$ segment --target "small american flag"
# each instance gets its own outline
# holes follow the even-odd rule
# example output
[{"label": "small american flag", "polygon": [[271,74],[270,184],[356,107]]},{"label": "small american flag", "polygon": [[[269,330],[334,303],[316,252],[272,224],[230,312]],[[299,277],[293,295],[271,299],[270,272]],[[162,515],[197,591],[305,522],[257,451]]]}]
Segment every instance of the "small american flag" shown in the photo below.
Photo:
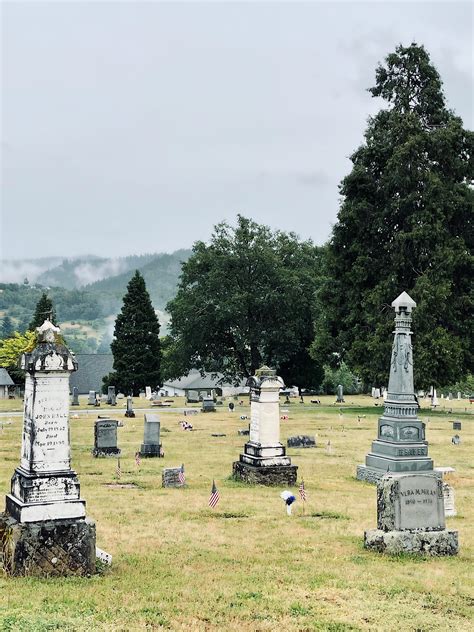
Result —
[{"label": "small american flag", "polygon": [[135,462],[138,467],[140,466],[141,460],[140,452],[136,452],[135,455]]},{"label": "small american flag", "polygon": [[178,479],[180,483],[180,484],[184,485],[185,483],[185,477],[184,468],[184,464],[183,464],[178,474]]},{"label": "small american flag", "polygon": [[209,506],[213,508],[216,506],[219,501],[220,497],[219,493],[215,484],[215,482],[213,479],[213,483],[209,500]]},{"label": "small american flag", "polygon": [[306,494],[304,483],[304,482],[303,478],[302,480],[299,487],[299,493],[302,501],[305,502],[306,502],[307,499]]},{"label": "small american flag", "polygon": [[118,459],[117,464],[117,466],[115,472],[117,478],[120,479],[121,477],[121,468],[120,459]]}]

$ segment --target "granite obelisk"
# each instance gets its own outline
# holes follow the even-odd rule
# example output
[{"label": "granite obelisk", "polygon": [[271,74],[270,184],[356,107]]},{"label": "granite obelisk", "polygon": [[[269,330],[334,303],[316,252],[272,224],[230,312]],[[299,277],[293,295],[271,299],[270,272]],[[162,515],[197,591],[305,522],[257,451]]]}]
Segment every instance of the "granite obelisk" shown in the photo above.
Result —
[{"label": "granite obelisk", "polygon": [[378,435],[365,459],[365,465],[357,466],[357,479],[377,483],[385,473],[390,472],[398,473],[405,472],[420,473],[433,471],[433,462],[428,456],[428,443],[425,439],[425,425],[418,417],[418,402],[414,391],[413,368],[413,353],[411,339],[412,310],[416,307],[416,302],[404,291],[392,303],[395,313],[395,327],[391,358],[389,383],[387,397],[384,403],[384,412],[378,421]]}]

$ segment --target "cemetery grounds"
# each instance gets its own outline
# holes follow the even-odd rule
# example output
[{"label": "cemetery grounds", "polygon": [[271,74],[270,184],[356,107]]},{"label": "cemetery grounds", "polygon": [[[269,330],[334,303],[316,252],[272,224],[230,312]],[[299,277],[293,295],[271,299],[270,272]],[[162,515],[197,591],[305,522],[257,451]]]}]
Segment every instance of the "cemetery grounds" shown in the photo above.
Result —
[{"label": "cemetery grounds", "polygon": [[[72,465],[79,475],[82,496],[87,502],[87,515],[97,522],[97,545],[114,556],[111,568],[101,566],[92,578],[41,579],[0,577],[0,630],[20,631],[79,630],[325,630],[337,632],[356,630],[466,631],[474,628],[474,465],[473,461],[474,407],[466,400],[442,401],[435,413],[425,403],[420,415],[427,424],[428,451],[437,466],[453,466],[457,471],[448,479],[455,489],[457,517],[447,518],[447,528],[459,530],[460,555],[452,558],[389,557],[363,550],[363,532],[376,526],[376,487],[355,479],[356,465],[362,463],[376,435],[377,420],[383,406],[364,396],[347,396],[344,405],[333,405],[334,397],[322,397],[321,407],[293,399],[291,405],[280,404],[290,418],[281,422],[281,438],[285,446],[287,437],[300,434],[317,435],[317,448],[287,450],[298,467],[298,483],[303,477],[308,498],[304,507],[299,497],[289,518],[277,488],[249,486],[230,479],[231,468],[248,438],[236,432],[248,426],[248,398],[230,414],[225,405],[210,413],[187,417],[195,430],[183,431],[178,424],[183,414],[153,409],[160,417],[164,459],[143,459],[137,467],[134,456],[143,439],[143,413],[138,409],[148,407],[146,400],[133,399],[137,418],[124,419],[124,399],[115,408],[86,409],[86,398],[81,396],[80,410],[71,407]],[[22,416],[0,416],[0,501],[3,505],[14,468],[19,465]],[[117,431],[122,452],[120,480],[116,475],[117,460],[91,457],[96,414],[109,414],[125,424]],[[186,489],[162,489],[162,467],[176,467],[185,463]],[[207,506],[213,478],[221,496],[214,511]],[[23,408],[20,400],[0,401],[0,412],[7,413]],[[462,444],[453,447],[450,437],[459,433]],[[461,432],[451,428],[454,419],[462,422]],[[173,406],[183,407],[184,399],[175,397]]]}]

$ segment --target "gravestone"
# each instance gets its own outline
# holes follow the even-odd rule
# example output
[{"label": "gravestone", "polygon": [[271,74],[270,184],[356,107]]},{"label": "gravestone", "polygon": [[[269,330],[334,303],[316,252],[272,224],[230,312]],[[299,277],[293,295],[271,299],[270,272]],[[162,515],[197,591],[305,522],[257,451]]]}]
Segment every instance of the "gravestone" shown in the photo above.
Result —
[{"label": "gravestone", "polygon": [[316,447],[316,441],[314,436],[299,435],[297,436],[288,437],[287,442],[287,447],[298,448],[309,448]]},{"label": "gravestone", "polygon": [[343,395],[343,387],[340,383],[337,387],[336,400],[337,403],[342,403],[345,401]]},{"label": "gravestone", "polygon": [[151,400],[152,396],[151,386],[146,386],[145,389],[145,398],[149,400]]},{"label": "gravestone", "polygon": [[461,443],[461,439],[459,435],[457,434],[453,436],[451,442],[452,440],[452,444],[457,445],[459,445]]},{"label": "gravestone", "polygon": [[215,412],[215,404],[213,399],[211,398],[203,398],[202,403],[202,412]]},{"label": "gravestone", "polygon": [[445,467],[438,467],[433,469],[442,476],[443,484],[443,492],[444,500],[445,516],[447,517],[456,516],[457,514],[455,507],[455,493],[453,487],[449,483],[449,475],[455,472],[455,468],[449,466]]},{"label": "gravestone", "polygon": [[452,400],[453,399],[453,395],[452,392],[449,392],[448,395],[448,400]]},{"label": "gravestone", "polygon": [[445,525],[443,482],[435,473],[425,473],[402,474],[392,473],[386,474],[377,484],[377,529],[366,531],[364,535],[364,547],[380,552],[393,554],[408,553],[419,553],[434,556],[455,555],[459,552],[458,532],[446,530]]},{"label": "gravestone", "polygon": [[91,574],[95,568],[95,523],[86,519],[85,502],[80,496],[80,485],[76,472],[71,469],[71,456],[69,432],[69,379],[72,372],[77,370],[77,363],[74,356],[63,344],[59,328],[47,320],[37,330],[37,343],[35,348],[22,356],[21,367],[25,372],[24,415],[20,466],[14,471],[11,481],[11,493],[6,496],[6,512],[0,515],[0,549],[3,554],[3,569],[7,574],[16,575],[58,576]]},{"label": "gravestone", "polygon": [[78,388],[77,387],[73,387],[73,392],[71,405],[74,406],[78,406],[79,404]]},{"label": "gravestone", "polygon": [[238,435],[244,436],[248,436],[250,433],[250,429],[239,429],[238,431]]},{"label": "gravestone", "polygon": [[243,453],[239,457],[239,461],[233,462],[233,476],[246,482],[267,485],[296,485],[297,466],[291,465],[291,459],[286,454],[286,449],[280,441],[279,391],[284,384],[282,379],[276,375],[275,371],[263,366],[247,381],[251,394],[251,413],[249,441],[245,444]]},{"label": "gravestone", "polygon": [[453,430],[462,430],[462,423],[459,421],[453,421],[453,422],[452,426]]},{"label": "gravestone", "polygon": [[162,487],[172,487],[176,488],[185,486],[184,477],[183,479],[184,469],[184,464],[180,467],[170,468],[164,468],[162,474]]},{"label": "gravestone", "polygon": [[417,416],[419,406],[415,395],[413,381],[413,353],[411,341],[411,313],[416,304],[404,291],[392,304],[395,310],[395,327],[391,358],[388,392],[387,398],[384,402],[384,412],[378,421],[378,435],[365,459],[365,464],[357,467],[357,479],[375,483],[387,472],[425,472],[433,470],[433,462],[428,456],[428,443],[425,439],[425,425]]},{"label": "gravestone", "polygon": [[461,392],[458,391],[457,394],[457,399],[460,400],[461,400]]},{"label": "gravestone", "polygon": [[160,457],[162,453],[160,439],[160,423],[158,415],[152,414],[144,414],[144,438],[140,450],[140,456],[147,458],[156,457]]},{"label": "gravestone", "polygon": [[91,390],[88,395],[88,405],[96,405],[96,392]]},{"label": "gravestone", "polygon": [[108,389],[107,400],[107,404],[114,406],[116,405],[116,397],[115,386],[109,386]]},{"label": "gravestone", "polygon": [[120,456],[121,451],[117,446],[117,431],[119,421],[107,418],[100,418],[95,422],[94,433],[94,448],[92,451],[93,457],[115,457]]},{"label": "gravestone", "polygon": [[379,388],[375,388],[374,391],[374,396],[373,394],[374,399],[379,399],[381,394]]},{"label": "gravestone", "polygon": [[133,408],[133,400],[131,396],[128,396],[127,399],[125,417],[134,418],[135,414]]}]

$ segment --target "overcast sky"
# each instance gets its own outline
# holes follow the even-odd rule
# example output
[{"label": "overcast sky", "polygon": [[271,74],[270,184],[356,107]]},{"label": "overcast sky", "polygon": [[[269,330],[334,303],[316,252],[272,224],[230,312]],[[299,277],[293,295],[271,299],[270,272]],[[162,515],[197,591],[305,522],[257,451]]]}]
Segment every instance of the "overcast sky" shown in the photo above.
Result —
[{"label": "overcast sky", "polygon": [[338,182],[352,168],[348,157],[361,142],[368,117],[382,106],[365,91],[374,83],[374,67],[399,43],[423,42],[442,77],[449,106],[463,118],[466,127],[473,128],[473,5],[465,2],[280,3],[42,2],[2,2],[1,257],[71,256],[89,253],[111,256],[166,251],[190,246],[195,239],[208,239],[214,224],[224,219],[233,221],[238,212],[278,229],[293,230],[320,243],[327,241],[339,207]]}]

